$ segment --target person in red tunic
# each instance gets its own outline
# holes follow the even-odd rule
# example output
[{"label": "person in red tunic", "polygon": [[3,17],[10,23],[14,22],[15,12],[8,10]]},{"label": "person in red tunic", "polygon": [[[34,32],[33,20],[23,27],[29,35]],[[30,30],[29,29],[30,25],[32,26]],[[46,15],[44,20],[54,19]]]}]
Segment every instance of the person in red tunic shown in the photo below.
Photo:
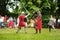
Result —
[{"label": "person in red tunic", "polygon": [[6,22],[8,18],[6,14],[4,17],[4,22]]},{"label": "person in red tunic", "polygon": [[4,17],[4,24],[6,28],[7,26],[7,22],[8,16],[6,14]]},{"label": "person in red tunic", "polygon": [[37,34],[39,30],[39,33],[41,33],[42,25],[42,16],[40,11],[36,14],[39,14],[34,18],[35,22],[35,26],[36,32]]},{"label": "person in red tunic", "polygon": [[10,16],[8,20],[8,27],[11,28],[12,28],[14,24],[13,20],[14,19]]},{"label": "person in red tunic", "polygon": [[22,12],[18,19],[19,19],[18,25],[18,29],[16,33],[18,33],[22,26],[23,28],[24,26],[25,33],[27,33],[26,29],[27,27],[27,15],[24,14],[26,13]]}]

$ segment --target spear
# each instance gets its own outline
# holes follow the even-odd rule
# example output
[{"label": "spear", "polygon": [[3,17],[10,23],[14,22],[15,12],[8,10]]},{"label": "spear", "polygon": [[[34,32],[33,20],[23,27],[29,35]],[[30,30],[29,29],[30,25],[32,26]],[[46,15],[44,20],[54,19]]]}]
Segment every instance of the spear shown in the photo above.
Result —
[{"label": "spear", "polygon": [[28,14],[27,16],[31,15],[30,14],[30,13],[24,6],[24,8]]}]

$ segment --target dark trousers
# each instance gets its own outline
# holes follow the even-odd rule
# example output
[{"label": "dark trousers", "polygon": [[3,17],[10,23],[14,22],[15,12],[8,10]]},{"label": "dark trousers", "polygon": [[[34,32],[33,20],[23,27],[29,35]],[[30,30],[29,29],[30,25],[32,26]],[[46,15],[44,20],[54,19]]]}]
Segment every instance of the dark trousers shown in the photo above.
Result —
[{"label": "dark trousers", "polygon": [[0,22],[1,29],[2,28],[4,28],[4,22]]},{"label": "dark trousers", "polygon": [[[16,33],[18,33],[21,29],[21,27],[18,27],[18,29]],[[27,34],[27,29],[26,28],[28,27],[24,27],[25,34],[26,32]]]},{"label": "dark trousers", "polygon": [[49,28],[49,32],[51,32],[52,26],[49,25],[48,28]]},{"label": "dark trousers", "polygon": [[41,30],[38,29],[38,30],[35,28],[37,34],[38,32],[41,33]]}]

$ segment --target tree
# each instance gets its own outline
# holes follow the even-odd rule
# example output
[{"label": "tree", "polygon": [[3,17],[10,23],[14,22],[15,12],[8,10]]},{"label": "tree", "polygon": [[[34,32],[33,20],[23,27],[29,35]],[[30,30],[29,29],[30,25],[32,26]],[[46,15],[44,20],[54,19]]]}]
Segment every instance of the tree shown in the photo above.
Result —
[{"label": "tree", "polygon": [[[0,8],[3,12],[4,13],[8,12],[10,11],[5,11],[5,10],[9,10],[9,7],[11,11],[12,10],[13,11],[9,13],[19,14],[20,16],[21,11],[25,11],[26,13],[25,7],[30,13],[30,18],[33,14],[32,15],[33,11],[39,11],[39,9],[42,13],[42,15],[50,15],[48,14],[56,15],[57,8],[56,10],[57,6],[57,1],[55,0],[56,1],[52,0],[0,0],[0,6],[1,4]],[[7,6],[7,9],[6,8]]]},{"label": "tree", "polygon": [[4,12],[5,14],[7,10],[6,11],[6,7],[8,0],[0,0],[0,11],[3,16]]}]

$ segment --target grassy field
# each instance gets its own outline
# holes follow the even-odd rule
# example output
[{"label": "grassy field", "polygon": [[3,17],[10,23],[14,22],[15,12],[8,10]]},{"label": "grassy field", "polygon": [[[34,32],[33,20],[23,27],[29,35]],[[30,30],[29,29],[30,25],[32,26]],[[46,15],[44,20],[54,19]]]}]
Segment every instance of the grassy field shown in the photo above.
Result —
[{"label": "grassy field", "polygon": [[34,28],[29,28],[27,29],[28,33],[26,35],[23,28],[21,30],[17,35],[16,33],[16,29],[12,29],[6,28],[4,29],[0,29],[0,40],[60,40],[60,29],[56,29],[56,31],[55,33],[53,29],[52,32],[49,32],[48,29],[43,28],[42,31],[42,33],[40,34],[35,34],[35,32]]}]

